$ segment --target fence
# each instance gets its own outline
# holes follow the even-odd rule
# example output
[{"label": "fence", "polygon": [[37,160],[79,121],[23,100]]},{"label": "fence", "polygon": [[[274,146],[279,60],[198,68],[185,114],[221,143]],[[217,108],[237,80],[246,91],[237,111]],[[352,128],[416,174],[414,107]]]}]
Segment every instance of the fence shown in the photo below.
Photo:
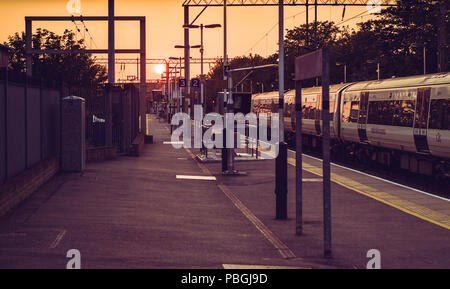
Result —
[{"label": "fence", "polygon": [[16,83],[5,81],[4,76],[0,82],[0,183],[4,183],[8,179],[16,175],[26,169],[36,164],[53,156],[58,158],[60,150],[60,104],[61,94],[60,89],[52,88],[44,88],[43,85],[25,85],[25,83]]},{"label": "fence", "polygon": [[60,154],[60,127],[61,123],[60,116],[60,101],[63,96],[74,95],[86,98],[86,141],[87,147],[100,146],[105,146],[106,127],[106,95],[111,90],[112,106],[112,143],[119,153],[126,154],[130,152],[131,144],[139,132],[139,90],[135,85],[129,84],[100,88],[96,91],[79,88],[56,88],[54,84],[50,86],[41,82],[39,85],[25,85],[25,81],[7,82],[4,74],[0,78],[0,184],[28,168],[53,156],[59,160]]},{"label": "fence", "polygon": [[128,153],[132,142],[137,135],[139,130],[139,89],[133,84],[117,84],[112,86],[106,86],[98,91],[94,94],[87,95],[81,91],[73,91],[86,99],[86,138],[88,147],[100,147],[106,145],[106,104],[107,94],[111,92],[112,110],[112,145],[117,148],[117,153]]},{"label": "fence", "polygon": [[116,85],[112,87],[112,118],[113,122],[112,127],[112,142],[115,147],[117,147],[119,153],[129,153],[131,144],[138,134],[139,130],[139,90],[134,84],[127,84],[123,85]]}]

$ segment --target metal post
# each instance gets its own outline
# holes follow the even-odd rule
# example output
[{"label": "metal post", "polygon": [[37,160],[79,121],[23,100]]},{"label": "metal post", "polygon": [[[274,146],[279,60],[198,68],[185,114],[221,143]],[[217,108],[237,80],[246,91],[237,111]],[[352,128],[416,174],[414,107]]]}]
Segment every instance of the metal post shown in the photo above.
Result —
[{"label": "metal post", "polygon": [[[315,12],[314,29],[314,47],[317,48],[318,48],[317,37],[317,12],[318,14],[317,8],[318,8],[317,4],[317,0],[315,0],[315,4],[314,2],[315,8]],[[316,84],[317,86],[317,83]]]},{"label": "metal post", "polygon": [[[227,109],[227,113],[234,113],[233,104],[233,98],[232,93],[233,95],[232,88],[232,74],[230,71],[228,74],[228,88]],[[227,156],[228,158],[228,172],[232,174],[234,173],[234,143],[233,143],[231,148],[228,148]],[[234,134],[234,130],[233,128],[232,134]]]},{"label": "metal post", "polygon": [[32,55],[30,50],[32,49],[32,21],[30,20],[26,20],[26,75],[30,77],[32,76]]},{"label": "metal post", "polygon": [[114,20],[115,12],[114,0],[108,0],[108,81],[108,85],[105,97],[105,144],[108,148],[112,146],[112,95],[113,85],[115,82],[115,24]]},{"label": "metal post", "polygon": [[25,136],[25,168],[28,168],[28,101],[29,89],[28,89],[31,77],[27,75],[25,77],[24,100],[24,114],[25,118],[24,123],[25,121],[25,128],[24,132]]},{"label": "metal post", "polygon": [[[177,92],[178,94],[177,100],[178,104],[178,112],[181,112],[182,110],[181,102],[182,100],[182,89],[181,87],[177,87],[179,88]],[[179,71],[180,69],[180,75],[179,79],[181,79],[182,75],[182,59],[180,56],[180,66]],[[179,83],[178,84],[179,86]]]},{"label": "metal post", "polygon": [[310,45],[309,44],[309,0],[306,0],[306,5],[305,3],[306,11],[306,33],[307,31],[306,36],[306,46]]},{"label": "metal post", "polygon": [[7,143],[8,137],[8,119],[7,115],[8,109],[7,110],[8,100],[8,66],[6,66],[5,69],[5,74],[4,95],[4,126],[5,136],[4,140],[5,146],[4,145],[5,155],[4,163],[5,169],[5,180],[9,179],[8,178],[8,141]]},{"label": "metal post", "polygon": [[115,25],[114,18],[115,14],[114,5],[114,0],[108,0],[108,82],[112,84],[115,83]]},{"label": "metal post", "polygon": [[204,105],[204,72],[203,67],[204,63],[204,53],[203,34],[203,25],[202,23],[200,27],[201,31],[201,50],[200,48],[201,56],[201,77],[200,81],[201,89],[201,104],[203,108],[203,110],[205,110]]},{"label": "metal post", "polygon": [[448,5],[447,1],[439,1],[439,5],[438,10],[439,8],[438,27],[438,72],[443,72],[447,71],[447,62],[448,60],[446,54],[448,50],[447,41],[448,41],[447,26],[446,21],[447,5]]},{"label": "metal post", "polygon": [[278,143],[279,152],[276,158],[276,166],[275,170],[276,178],[276,186],[275,190],[276,194],[276,218],[284,220],[287,219],[287,150],[287,146],[284,140],[284,0],[279,0],[279,63],[278,67],[279,81],[279,111],[278,109],[279,117],[279,145]]},{"label": "metal post", "polygon": [[141,132],[146,134],[147,128],[146,130],[147,125],[146,118],[146,65],[146,22],[145,18],[140,21],[140,104],[141,126]]},{"label": "metal post", "polygon": [[331,245],[331,204],[330,181],[330,130],[329,103],[330,105],[329,96],[329,52],[327,48],[324,48],[322,57],[323,61],[322,67],[322,110],[323,132],[322,146],[323,150],[323,206],[324,228],[324,258],[331,258],[332,254]]},{"label": "metal post", "polygon": [[426,43],[424,43],[423,46],[423,72],[425,76],[426,73]]},{"label": "metal post", "polygon": [[279,141],[282,142],[284,141],[284,60],[285,56],[284,49],[284,0],[279,0],[279,64],[278,68],[279,80],[279,137],[280,137]]},{"label": "metal post", "polygon": [[167,86],[166,90],[167,100],[168,106],[169,104],[169,71],[170,69],[169,62],[166,61],[166,88]]},{"label": "metal post", "polygon": [[106,92],[105,97],[105,146],[108,147],[112,147],[112,101],[113,85],[112,83],[108,83]]},{"label": "metal post", "polygon": [[347,83],[347,64],[345,64],[344,67],[344,83]]},{"label": "metal post", "polygon": [[380,80],[380,64],[381,63],[377,62],[377,79]]},{"label": "metal post", "polygon": [[[189,33],[189,29],[184,29],[184,48],[185,56],[184,54],[185,62],[185,76],[187,88],[187,92],[189,95],[191,91],[190,84],[190,54]],[[185,25],[189,25],[189,6],[185,6],[184,9],[184,23]]]},{"label": "metal post", "polygon": [[296,142],[296,205],[296,235],[302,235],[303,231],[302,210],[302,184],[303,180],[302,175],[302,123],[302,109],[301,92],[302,86],[300,80],[296,80],[295,87],[296,91],[295,100],[296,122],[295,126]]},{"label": "metal post", "polygon": [[[227,80],[229,78],[229,74],[225,70],[228,64],[227,53],[227,0],[224,0],[224,16],[223,14],[224,20],[224,80]],[[230,152],[226,147],[226,131],[224,128],[223,133],[223,139],[224,147],[222,150],[222,172],[227,172],[232,169],[229,166],[229,162],[230,164],[229,157]],[[227,102],[227,105],[225,110],[223,114],[224,118],[224,124],[225,122],[225,113],[228,112],[228,104],[229,100],[227,92],[227,89],[224,89],[223,98],[224,96],[224,98],[222,102],[223,104],[226,98]],[[230,87],[229,83],[227,87]]]}]

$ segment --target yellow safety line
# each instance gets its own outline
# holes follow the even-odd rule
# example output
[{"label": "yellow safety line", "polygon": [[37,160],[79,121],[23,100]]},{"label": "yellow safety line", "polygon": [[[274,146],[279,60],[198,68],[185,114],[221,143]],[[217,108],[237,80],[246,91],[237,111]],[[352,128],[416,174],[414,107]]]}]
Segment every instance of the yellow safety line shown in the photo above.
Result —
[{"label": "yellow safety line", "polygon": [[230,199],[233,203],[244,215],[264,236],[279,252],[282,257],[286,259],[296,258],[295,254],[271,231],[245,206],[229,188],[222,184],[218,184],[219,189]]},{"label": "yellow safety line", "polygon": [[[265,226],[263,222],[256,217],[251,210],[246,207],[230,189],[223,184],[217,184],[218,187],[232,202],[241,212],[258,230],[278,251],[283,258],[286,259],[296,258],[295,254],[269,229]],[[212,175],[209,169],[202,164],[196,160],[196,158],[189,148],[184,148],[187,152],[196,162],[202,171],[206,174]]]},{"label": "yellow safety line", "polygon": [[[331,181],[346,188],[371,198],[395,208],[409,214],[444,228],[450,230],[450,216],[435,211],[428,208],[400,198],[390,194],[362,184],[351,179],[332,173],[331,176]],[[322,175],[318,167],[308,164],[303,164],[303,170],[322,177]],[[294,158],[288,158],[288,163],[294,167],[296,166]]]}]

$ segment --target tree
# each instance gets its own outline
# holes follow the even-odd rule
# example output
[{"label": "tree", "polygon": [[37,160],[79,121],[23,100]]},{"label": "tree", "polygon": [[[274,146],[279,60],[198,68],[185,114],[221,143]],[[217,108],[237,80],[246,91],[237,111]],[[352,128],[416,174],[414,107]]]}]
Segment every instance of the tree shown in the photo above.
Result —
[{"label": "tree", "polygon": [[[367,60],[378,60],[381,65],[381,78],[386,78],[419,74],[423,73],[423,49],[415,48],[413,44],[426,44],[427,73],[437,72],[438,31],[439,21],[439,1],[431,0],[398,0],[397,6],[384,9],[377,19],[359,23],[356,31],[346,35],[345,44],[341,48],[341,61],[348,63],[350,74],[349,78],[355,81],[359,80],[374,79],[375,73],[375,68],[367,63]],[[449,28],[449,12],[447,8],[445,24]]]},{"label": "tree", "polygon": [[[285,57],[286,61],[285,74],[285,84],[287,89],[292,89],[296,86],[293,80],[295,71],[295,58],[308,53],[319,48],[327,47],[330,48],[330,60],[332,63],[336,61],[338,48],[343,42],[343,35],[349,34],[345,28],[339,28],[332,22],[327,21],[321,22],[318,21],[316,25],[317,32],[313,30],[315,26],[304,24],[287,31],[285,38]],[[331,83],[341,81],[340,73],[337,77],[336,67],[330,66]],[[315,85],[315,80],[308,80],[302,85],[311,86]]]},{"label": "tree", "polygon": [[[89,54],[78,54],[72,53],[68,54],[49,55],[45,54],[32,56],[32,68],[33,72],[32,81],[38,81],[42,79],[49,81],[63,82],[72,87],[77,87],[87,89],[94,89],[106,81],[107,76],[105,67],[95,63],[95,58]],[[84,40],[75,40],[75,34],[71,31],[65,30],[62,36],[56,34],[45,29],[37,29],[36,34],[32,34],[32,48],[37,49],[82,50],[85,49]],[[20,33],[16,33],[8,38],[8,42],[3,43],[11,49],[9,62],[9,66],[12,75],[23,75],[26,69],[25,56],[25,32]]]},{"label": "tree", "polygon": [[[278,74],[276,69],[268,69],[270,70],[255,71],[247,76],[248,72],[233,73],[233,79],[234,91],[241,91],[241,89],[246,92],[257,92],[274,90],[278,85]],[[218,92],[221,91],[226,84],[223,80],[223,59],[218,59],[206,77],[206,91],[207,89],[206,99],[207,105],[211,107],[211,102],[216,97]],[[229,63],[231,69],[251,67],[269,64],[273,64],[277,62],[277,53],[266,58],[259,55],[254,55],[250,54],[247,56],[241,56],[231,59]],[[235,86],[240,82],[239,88]]]}]

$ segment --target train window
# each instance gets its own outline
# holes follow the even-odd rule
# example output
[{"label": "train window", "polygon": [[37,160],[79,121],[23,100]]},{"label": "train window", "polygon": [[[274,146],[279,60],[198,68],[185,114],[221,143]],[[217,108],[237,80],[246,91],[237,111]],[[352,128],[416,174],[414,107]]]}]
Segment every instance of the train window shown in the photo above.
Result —
[{"label": "train window", "polygon": [[394,111],[395,101],[374,101],[369,103],[368,122],[368,124],[389,125],[393,125]]},{"label": "train window", "polygon": [[393,124],[394,126],[411,127],[413,126],[414,117],[415,109],[414,105],[414,101],[409,100],[406,100],[402,101],[394,101],[394,109]]},{"label": "train window", "polygon": [[430,119],[429,128],[431,129],[450,130],[450,100],[446,99],[442,99],[438,100],[432,100],[431,102],[430,115]]},{"label": "train window", "polygon": [[359,101],[346,101],[344,103],[342,115],[342,122],[349,122],[356,123],[358,119],[359,109]]}]

